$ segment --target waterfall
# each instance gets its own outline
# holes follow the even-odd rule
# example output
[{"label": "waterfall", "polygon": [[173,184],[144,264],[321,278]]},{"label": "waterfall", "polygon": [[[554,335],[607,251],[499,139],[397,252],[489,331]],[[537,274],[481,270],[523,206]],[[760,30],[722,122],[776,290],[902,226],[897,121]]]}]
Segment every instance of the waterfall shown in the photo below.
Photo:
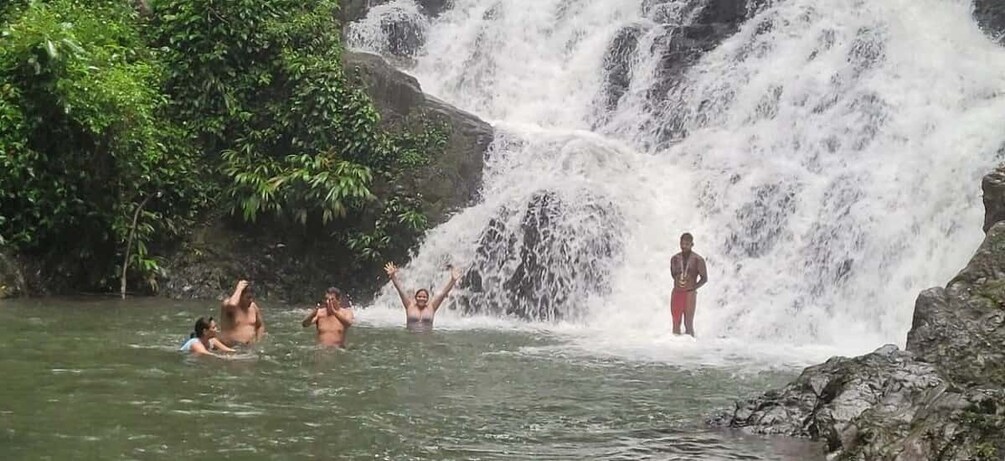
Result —
[{"label": "waterfall", "polygon": [[[710,282],[699,294],[696,325],[700,337],[791,346],[831,345],[843,353],[861,353],[888,342],[904,343],[918,292],[945,283],[964,265],[982,239],[980,177],[1003,158],[999,150],[1005,142],[1005,52],[982,34],[971,17],[971,2],[940,0],[750,0],[455,0],[453,8],[428,22],[411,71],[426,91],[492,122],[500,133],[487,158],[482,201],[431,231],[402,276],[421,285],[442,281],[446,261],[468,269],[462,284],[452,296],[449,314],[528,318],[541,328],[572,329],[605,344],[652,341],[668,331],[669,262],[682,232],[695,234],[695,251],[707,258]],[[375,305],[392,306],[397,300],[387,290]],[[366,40],[353,40],[352,45],[367,49]]]}]

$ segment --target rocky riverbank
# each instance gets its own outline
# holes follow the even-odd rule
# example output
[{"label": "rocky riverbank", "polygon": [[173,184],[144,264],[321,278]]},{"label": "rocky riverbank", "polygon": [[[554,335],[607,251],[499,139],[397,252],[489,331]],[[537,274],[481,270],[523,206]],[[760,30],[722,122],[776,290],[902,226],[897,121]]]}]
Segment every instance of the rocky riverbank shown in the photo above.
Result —
[{"label": "rocky riverbank", "polygon": [[835,357],[825,363],[807,368],[795,381],[783,389],[770,391],[759,397],[737,403],[733,411],[714,417],[711,424],[739,428],[749,432],[823,439],[831,459],[852,460],[1005,460],[1005,213],[1005,166],[984,177],[983,185],[986,214],[986,238],[966,267],[945,286],[922,291],[917,300],[905,351],[889,344],[870,354],[855,358]]}]

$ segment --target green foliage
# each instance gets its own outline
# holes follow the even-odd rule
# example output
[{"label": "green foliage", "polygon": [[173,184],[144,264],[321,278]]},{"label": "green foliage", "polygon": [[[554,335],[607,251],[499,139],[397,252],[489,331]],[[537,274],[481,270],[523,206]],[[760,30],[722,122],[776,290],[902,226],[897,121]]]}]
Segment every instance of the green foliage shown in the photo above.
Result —
[{"label": "green foliage", "polygon": [[[340,35],[332,20],[337,9],[334,1],[164,0],[156,6],[155,42],[165,49],[170,71],[168,90],[176,102],[171,110],[191,130],[205,152],[221,152],[219,168],[224,177],[228,210],[252,223],[265,213],[278,220],[311,227],[319,224],[329,230],[315,236],[344,243],[354,257],[373,261],[401,242],[410,246],[426,227],[415,197],[374,192],[375,178],[394,183],[405,172],[428,163],[428,153],[444,147],[446,138],[443,126],[429,127],[417,133],[403,132],[391,136],[379,129],[379,116],[365,92],[349,83],[342,69]],[[370,209],[376,204],[380,211],[375,215]],[[408,225],[398,225],[402,215]]]},{"label": "green foliage", "polygon": [[135,13],[124,2],[59,0],[48,2],[28,2],[24,8],[7,13],[11,20],[4,24],[0,36],[0,126],[0,206],[4,216],[0,223],[0,237],[24,251],[70,260],[76,259],[93,274],[109,275],[118,247],[124,246],[137,202],[162,190],[179,190],[152,202],[147,217],[154,229],[139,235],[144,245],[152,235],[170,231],[196,194],[186,191],[193,183],[194,164],[184,153],[168,151],[177,132],[157,117],[166,101],[159,91],[162,68],[145,47],[134,25]]},{"label": "green foliage", "polygon": [[233,212],[240,212],[246,221],[255,221],[259,212],[268,211],[281,218],[285,217],[302,225],[306,225],[311,214],[320,214],[321,224],[327,224],[336,218],[344,218],[348,210],[373,197],[367,186],[372,182],[372,176],[369,168],[352,162],[337,160],[328,155],[289,155],[281,162],[268,159],[254,163],[234,151],[224,152],[225,172],[234,182],[227,192],[231,200]]},{"label": "green foliage", "polygon": [[335,22],[336,4],[333,0],[156,0],[150,17],[139,17],[134,3],[117,0],[14,0],[0,8],[0,243],[40,256],[53,264],[92,278],[73,282],[91,288],[110,288],[121,266],[128,237],[134,235],[133,250],[126,262],[137,276],[155,290],[163,252],[189,227],[197,214],[211,208],[228,210],[248,223],[267,216],[274,228],[316,242],[334,242],[346,256],[366,263],[406,252],[427,227],[419,199],[392,185],[428,163],[428,153],[443,149],[447,138],[444,125],[424,124],[417,130],[389,134],[379,127],[379,115],[362,89],[349,83],[342,70],[340,32]]}]

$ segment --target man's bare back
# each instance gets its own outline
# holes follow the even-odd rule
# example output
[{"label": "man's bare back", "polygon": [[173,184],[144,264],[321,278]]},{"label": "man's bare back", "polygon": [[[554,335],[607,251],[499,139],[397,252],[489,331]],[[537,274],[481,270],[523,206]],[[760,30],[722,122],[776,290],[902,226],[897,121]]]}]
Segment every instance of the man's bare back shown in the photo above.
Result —
[{"label": "man's bare back", "polygon": [[264,333],[264,324],[259,306],[253,299],[253,293],[247,281],[242,280],[238,283],[232,296],[222,302],[221,309],[221,324],[222,330],[220,334],[221,340],[230,347],[236,344],[250,344],[261,338]]}]

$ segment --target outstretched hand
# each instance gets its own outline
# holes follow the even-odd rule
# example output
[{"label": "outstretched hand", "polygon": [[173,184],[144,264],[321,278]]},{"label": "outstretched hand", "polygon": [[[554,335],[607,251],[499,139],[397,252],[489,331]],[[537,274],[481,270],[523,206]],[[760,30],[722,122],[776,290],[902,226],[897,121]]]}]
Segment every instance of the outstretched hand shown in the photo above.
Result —
[{"label": "outstretched hand", "polygon": [[455,282],[461,278],[461,273],[459,269],[455,267],[450,267],[450,272],[452,280],[455,281]]},{"label": "outstretched hand", "polygon": [[393,277],[397,274],[398,269],[394,264],[393,262],[389,262],[385,264],[384,269],[389,277]]}]

